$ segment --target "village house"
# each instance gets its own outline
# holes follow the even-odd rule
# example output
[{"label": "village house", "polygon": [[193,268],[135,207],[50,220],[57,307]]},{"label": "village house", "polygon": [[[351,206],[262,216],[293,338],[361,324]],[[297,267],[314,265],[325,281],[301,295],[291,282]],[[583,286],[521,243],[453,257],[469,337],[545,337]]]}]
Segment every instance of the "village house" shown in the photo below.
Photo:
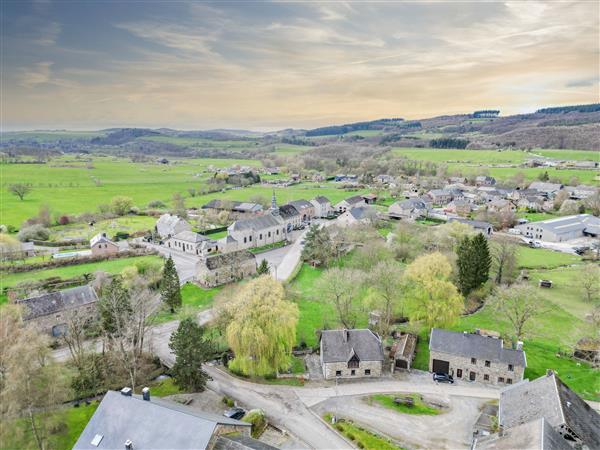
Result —
[{"label": "village house", "polygon": [[338,378],[381,377],[384,357],[381,338],[369,329],[342,329],[340,330],[323,330],[320,339],[320,357],[324,378],[328,380]]},{"label": "village house", "polygon": [[453,213],[462,217],[466,217],[471,213],[472,209],[472,205],[469,201],[457,199],[449,203],[444,209],[445,212]]},{"label": "village house", "polygon": [[486,236],[490,236],[493,232],[493,227],[490,223],[483,221],[472,220],[461,218],[449,218],[449,222],[455,221],[469,225],[476,231],[480,232]]},{"label": "village house", "polygon": [[261,204],[249,202],[243,202],[214,199],[201,207],[205,210],[223,211],[227,211],[235,218],[240,218],[249,217],[262,214],[263,212],[263,207]]},{"label": "village house", "polygon": [[391,184],[395,184],[395,179],[393,176],[386,174],[381,174],[376,176],[375,181],[378,183],[390,185]]},{"label": "village house", "polygon": [[358,181],[358,177],[357,175],[345,174],[339,174],[334,177],[334,181],[337,182],[353,183],[357,183]]},{"label": "village house", "polygon": [[519,384],[501,391],[498,419],[501,430],[508,430],[535,420],[543,419],[572,447],[582,449],[600,449],[600,415],[557,377],[552,371],[548,371],[546,375],[531,381],[526,380]]},{"label": "village house", "polygon": [[323,196],[318,196],[310,201],[314,208],[315,213],[315,217],[320,218],[325,218],[330,216],[333,212],[331,203],[329,199]]},{"label": "village house", "polygon": [[475,180],[475,184],[478,186],[492,186],[496,184],[496,180],[494,177],[488,176],[477,176]]},{"label": "village house", "polygon": [[364,200],[366,204],[375,204],[378,198],[376,194],[372,193],[367,193],[369,194],[364,194],[360,196],[364,199]]},{"label": "village house", "polygon": [[446,205],[451,201],[453,197],[451,192],[443,189],[435,189],[428,191],[427,196],[431,198],[431,202],[435,205]]},{"label": "village house", "polygon": [[288,233],[294,229],[298,229],[302,224],[302,217],[296,208],[290,204],[279,206],[279,216],[283,219],[286,229]]},{"label": "village house", "polygon": [[516,210],[516,208],[513,203],[507,200],[503,199],[499,199],[497,200],[492,200],[487,204],[487,208],[489,212],[498,213],[508,213],[512,212]]},{"label": "village house", "polygon": [[244,219],[236,221],[227,228],[228,236],[237,242],[237,248],[241,250],[249,248],[258,247],[279,242],[287,239],[287,227],[282,218],[277,214],[269,213],[249,219]]},{"label": "village house", "polygon": [[566,186],[565,188],[569,193],[571,199],[580,200],[585,199],[590,197],[599,191],[598,187],[586,185],[579,185],[574,187],[572,186]]},{"label": "village house", "polygon": [[346,227],[355,225],[360,224],[368,224],[372,222],[377,219],[377,211],[373,207],[364,205],[366,206],[355,207],[348,210],[343,213],[338,217],[337,222],[338,226]]},{"label": "village house", "polygon": [[416,220],[427,216],[429,209],[423,201],[417,198],[413,199],[409,199],[393,203],[388,209],[388,217],[395,219],[401,219]]},{"label": "village house", "polygon": [[523,196],[518,199],[517,203],[517,207],[533,211],[541,211],[543,205],[543,201],[541,198],[534,195],[528,196]]},{"label": "village house", "polygon": [[90,247],[92,256],[110,256],[115,255],[119,252],[119,248],[117,244],[112,241],[108,239],[106,233],[100,233],[91,238],[90,243]]},{"label": "village house", "polygon": [[185,220],[175,215],[168,214],[164,214],[159,217],[155,226],[156,231],[159,236],[164,239],[175,235],[183,231],[191,231],[192,229],[191,225]]},{"label": "village house", "polygon": [[276,448],[250,437],[251,424],[219,415],[204,412],[199,409],[163,399],[151,397],[149,388],[142,389],[142,395],[135,395],[128,386],[119,391],[108,391],[105,395],[74,446],[73,450],[85,450],[120,449],[131,450],[140,449],[215,450],[219,449],[242,450],[250,449],[273,450]]},{"label": "village house", "polygon": [[361,195],[356,195],[348,198],[341,201],[335,205],[335,210],[339,213],[344,213],[349,209],[367,205]]},{"label": "village house", "polygon": [[303,222],[307,222],[315,217],[315,208],[313,204],[309,201],[302,199],[294,200],[289,202],[288,204],[292,205],[298,212],[301,216]]},{"label": "village house", "polygon": [[534,222],[530,222],[516,226],[523,236],[548,242],[561,242],[588,236],[593,237],[600,235],[600,218],[587,214],[581,214]]},{"label": "village house", "polygon": [[208,256],[200,260],[197,266],[197,272],[196,279],[199,284],[205,287],[213,287],[243,279],[255,275],[257,270],[257,265],[255,255],[245,250],[240,250]]},{"label": "village house", "polygon": [[68,330],[68,323],[70,316],[76,315],[84,320],[93,318],[97,314],[96,305],[98,297],[94,289],[88,285],[52,292],[18,300],[15,303],[24,307],[23,320],[25,323],[34,325],[43,332],[55,337],[63,336]]},{"label": "village house", "polygon": [[191,231],[182,231],[168,239],[165,243],[166,247],[186,253],[203,256],[209,254],[219,252],[218,242],[199,233]]},{"label": "village house", "polygon": [[534,189],[540,193],[546,198],[551,199],[558,193],[558,191],[562,190],[564,186],[561,184],[536,181],[531,183],[528,187],[530,189]]},{"label": "village house", "polygon": [[430,351],[429,368],[430,372],[438,372],[450,374],[459,379],[482,382],[497,385],[513,384],[522,381],[526,363],[525,353],[522,349],[522,343],[517,343],[517,349],[504,348],[503,339],[493,336],[485,335],[479,331],[475,333],[457,332],[433,328],[431,334],[429,346]]}]

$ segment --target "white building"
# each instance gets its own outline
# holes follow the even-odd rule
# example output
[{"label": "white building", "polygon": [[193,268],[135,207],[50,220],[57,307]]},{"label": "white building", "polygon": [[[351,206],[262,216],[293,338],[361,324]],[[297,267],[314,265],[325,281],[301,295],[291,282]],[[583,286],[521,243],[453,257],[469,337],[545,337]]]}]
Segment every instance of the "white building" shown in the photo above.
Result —
[{"label": "white building", "polygon": [[183,231],[191,231],[192,227],[187,221],[183,219],[178,216],[169,214],[163,214],[158,219],[155,227],[157,232],[161,238],[168,238],[177,234]]},{"label": "white building", "polygon": [[520,230],[522,235],[529,238],[550,242],[561,242],[588,236],[594,237],[600,235],[600,218],[587,214],[567,216],[543,221],[534,222],[518,225],[516,228]]}]

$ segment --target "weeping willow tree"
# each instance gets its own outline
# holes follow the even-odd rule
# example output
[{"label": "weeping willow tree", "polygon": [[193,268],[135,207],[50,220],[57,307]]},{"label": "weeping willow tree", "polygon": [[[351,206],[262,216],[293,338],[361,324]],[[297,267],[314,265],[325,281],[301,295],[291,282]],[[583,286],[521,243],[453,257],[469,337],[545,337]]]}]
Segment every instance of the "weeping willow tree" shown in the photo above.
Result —
[{"label": "weeping willow tree", "polygon": [[285,293],[282,284],[266,274],[246,284],[226,307],[226,312],[230,315],[231,320],[226,329],[227,340],[236,357],[228,365],[233,370],[249,376],[263,376],[273,374],[290,366],[292,348],[295,342],[296,327],[299,313],[297,305],[285,300]]}]

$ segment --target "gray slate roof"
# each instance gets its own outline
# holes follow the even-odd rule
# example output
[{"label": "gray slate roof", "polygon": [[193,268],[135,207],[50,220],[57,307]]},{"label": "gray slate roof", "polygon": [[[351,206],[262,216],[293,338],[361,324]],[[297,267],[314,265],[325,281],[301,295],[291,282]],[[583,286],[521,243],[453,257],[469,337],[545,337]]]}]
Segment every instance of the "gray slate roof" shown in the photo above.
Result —
[{"label": "gray slate roof", "polygon": [[427,206],[423,200],[419,198],[413,198],[411,199],[407,199],[396,203],[401,209],[408,210],[417,209],[426,210]]},{"label": "gray slate roof", "polygon": [[267,214],[249,219],[238,220],[231,225],[229,229],[236,230],[241,230],[250,229],[255,231],[259,231],[267,229],[276,226],[281,225],[281,218],[276,217],[271,214]]},{"label": "gray slate roof", "polygon": [[293,217],[298,216],[300,215],[298,211],[293,205],[289,204],[285,205],[283,205],[279,207],[279,212],[281,217],[285,219]]},{"label": "gray slate roof", "polygon": [[175,239],[196,244],[201,242],[210,240],[211,239],[199,233],[191,231],[183,231],[178,233],[171,238]]},{"label": "gray slate roof", "polygon": [[566,386],[553,372],[530,382],[526,380],[502,391],[500,399],[499,415],[499,424],[506,428],[511,427],[543,417],[549,424],[556,428],[565,423],[590,449],[600,448],[600,415],[595,411],[583,400]]},{"label": "gray slate roof", "polygon": [[256,260],[255,255],[250,252],[246,250],[238,251],[214,255],[206,258],[200,261],[200,264],[205,264],[209,270],[214,270],[223,267],[229,266],[235,263],[240,264],[249,260]]},{"label": "gray slate roof", "polygon": [[361,220],[373,217],[376,215],[376,211],[374,208],[367,206],[361,206],[359,207],[355,207],[349,210],[348,212],[357,220]]},{"label": "gray slate roof", "polygon": [[110,244],[117,245],[109,239],[107,238],[106,233],[98,233],[97,235],[93,236],[90,240],[90,247],[92,247],[99,243],[112,243]]},{"label": "gray slate roof", "polygon": [[90,285],[83,286],[52,292],[29,298],[18,300],[17,303],[26,306],[23,316],[23,320],[29,320],[70,309],[76,308],[97,302],[98,300],[97,294]]},{"label": "gray slate roof", "polygon": [[364,198],[362,196],[358,195],[347,198],[348,199],[343,200],[348,204],[351,205],[356,204],[362,202],[364,202]]},{"label": "gray slate roof", "polygon": [[[225,209],[233,211],[242,212],[258,212],[263,209],[262,205],[255,203],[250,202],[230,201],[224,202],[218,199],[213,199],[206,204],[202,206],[202,209]],[[224,206],[228,206],[228,208],[224,208]]]},{"label": "gray slate roof", "polygon": [[552,428],[550,424],[542,418],[505,430],[501,433],[488,436],[477,441],[474,450],[513,450],[517,449],[526,450],[572,450],[572,448],[562,436]]},{"label": "gray slate roof", "polygon": [[260,441],[244,435],[226,435],[224,436],[219,436],[214,445],[213,450],[249,450],[247,449],[256,450],[277,450],[277,448]]},{"label": "gray slate roof", "polygon": [[533,225],[541,227],[556,234],[571,232],[575,230],[585,230],[589,227],[592,232],[595,227],[600,226],[600,218],[587,214],[580,214],[568,216],[543,221],[531,222],[527,225]]},{"label": "gray slate roof", "polygon": [[[149,402],[138,396],[126,396],[114,391],[108,391],[73,448],[77,450],[90,449],[123,449],[125,441],[131,440],[135,450],[154,449],[206,449],[217,425],[222,424],[247,427],[251,424],[203,412],[174,403],[152,398]],[[96,435],[103,436],[98,447],[90,444]]]},{"label": "gray slate roof", "polygon": [[307,208],[313,208],[314,206],[309,201],[302,199],[298,199],[300,200],[294,200],[287,203],[293,206],[299,211],[302,209]]},{"label": "gray slate roof", "polygon": [[525,353],[520,350],[508,349],[503,347],[503,340],[478,334],[457,332],[433,328],[432,331],[429,346],[430,350],[470,358],[475,358],[519,366],[526,367],[526,362]]},{"label": "gray slate roof", "polygon": [[323,330],[321,336],[321,353],[324,363],[337,362],[347,362],[355,353],[361,361],[383,361],[384,357],[380,338],[369,329],[352,329],[350,330]]},{"label": "gray slate roof", "polygon": [[451,218],[450,217],[449,222],[455,221],[469,225],[473,227],[474,229],[487,231],[488,229],[492,229],[493,227],[490,223],[483,221],[472,220],[460,218]]},{"label": "gray slate roof", "polygon": [[325,205],[323,204],[331,203],[330,200],[323,196],[318,196],[314,198],[315,201],[319,203]]}]

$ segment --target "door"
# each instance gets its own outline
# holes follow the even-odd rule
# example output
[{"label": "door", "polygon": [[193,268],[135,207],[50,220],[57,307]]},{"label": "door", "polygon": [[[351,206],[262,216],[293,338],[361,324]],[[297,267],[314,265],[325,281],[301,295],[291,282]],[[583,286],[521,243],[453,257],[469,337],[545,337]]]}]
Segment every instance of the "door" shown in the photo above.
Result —
[{"label": "door", "polygon": [[403,369],[407,369],[408,367],[407,361],[403,360],[396,360],[395,363],[395,367],[398,368]]},{"label": "door", "polygon": [[471,381],[475,381],[476,377],[476,373],[474,372],[470,372],[469,375],[469,380]]},{"label": "door", "polygon": [[462,378],[462,369],[457,369],[456,374],[457,378]]},{"label": "door", "polygon": [[433,372],[436,372],[448,374],[449,372],[449,363],[450,362],[442,360],[434,359],[433,358],[432,367]]}]

